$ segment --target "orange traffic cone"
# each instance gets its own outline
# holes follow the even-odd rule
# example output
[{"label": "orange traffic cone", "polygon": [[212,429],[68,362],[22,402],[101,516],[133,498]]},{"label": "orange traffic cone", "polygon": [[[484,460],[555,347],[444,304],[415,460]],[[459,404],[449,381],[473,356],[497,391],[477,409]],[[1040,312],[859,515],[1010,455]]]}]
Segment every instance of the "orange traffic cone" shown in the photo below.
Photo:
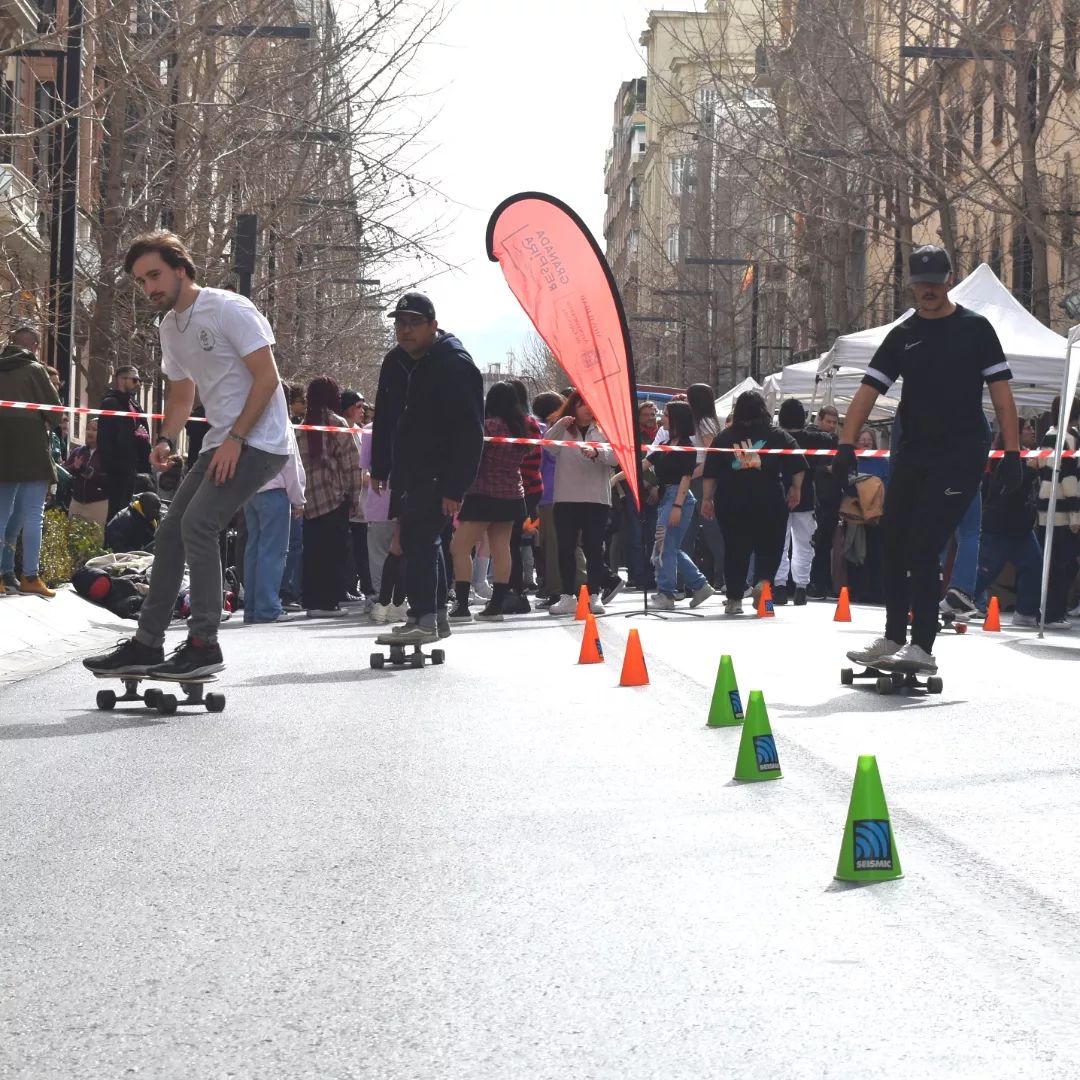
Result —
[{"label": "orange traffic cone", "polygon": [[581,648],[579,654],[579,664],[592,664],[604,662],[603,652],[595,619],[591,613],[587,612]]},{"label": "orange traffic cone", "polygon": [[851,622],[851,617],[849,593],[848,587],[845,586],[841,588],[833,620],[835,622]]},{"label": "orange traffic cone", "polygon": [[586,585],[582,585],[580,589],[575,614],[575,621],[585,621],[586,617],[589,613],[589,593]]},{"label": "orange traffic cone", "polygon": [[987,612],[983,625],[983,630],[991,632],[1001,632],[999,600],[996,596],[992,596],[989,601]]},{"label": "orange traffic cone", "polygon": [[629,631],[619,686],[641,686],[649,684],[649,678],[637,628]]},{"label": "orange traffic cone", "polygon": [[758,603],[756,611],[758,618],[770,618],[775,617],[773,598],[770,582],[765,581]]}]

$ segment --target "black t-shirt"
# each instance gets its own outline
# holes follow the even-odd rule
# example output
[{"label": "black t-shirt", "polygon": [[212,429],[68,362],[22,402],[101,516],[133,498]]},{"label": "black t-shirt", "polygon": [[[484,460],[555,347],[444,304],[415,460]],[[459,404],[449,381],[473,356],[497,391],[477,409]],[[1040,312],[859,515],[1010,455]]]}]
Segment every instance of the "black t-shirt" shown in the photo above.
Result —
[{"label": "black t-shirt", "polygon": [[[773,509],[786,512],[785,500],[786,489],[794,475],[807,469],[806,460],[802,455],[759,455],[755,467],[746,467],[733,453],[712,453],[707,455],[703,475],[716,481],[714,499],[718,516],[741,513],[754,506],[771,505]],[[754,448],[797,450],[797,444],[789,433],[773,426],[744,430],[732,426],[720,432],[712,443],[712,447],[733,447],[749,441]]]},{"label": "black t-shirt", "polygon": [[[828,433],[816,428],[807,428],[790,433],[798,447],[802,449],[834,449],[838,441],[836,434]],[[812,511],[815,507],[815,471],[811,466],[811,462],[825,462],[827,468],[831,466],[832,458],[814,458],[807,460],[807,473],[803,479],[800,503],[796,508],[796,512]]]},{"label": "black t-shirt", "polygon": [[892,329],[872,357],[862,382],[885,394],[900,377],[903,381],[898,417],[901,423],[901,447],[937,449],[964,446],[974,449],[989,446],[989,429],[982,408],[983,384],[1012,379],[1012,374],[993,325],[984,317],[957,304],[954,313],[942,319],[926,319],[914,314]]},{"label": "black t-shirt", "polygon": [[660,489],[662,498],[669,485],[678,485],[684,476],[691,476],[696,466],[697,452],[681,451],[666,452],[657,450],[647,456],[647,460],[652,464]]}]

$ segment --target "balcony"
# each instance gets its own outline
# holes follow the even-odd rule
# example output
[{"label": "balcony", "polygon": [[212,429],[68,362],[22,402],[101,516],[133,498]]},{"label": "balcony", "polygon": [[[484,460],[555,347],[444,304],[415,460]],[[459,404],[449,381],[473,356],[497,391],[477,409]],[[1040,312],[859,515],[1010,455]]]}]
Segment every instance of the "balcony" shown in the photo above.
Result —
[{"label": "balcony", "polygon": [[[36,35],[39,15],[36,6],[24,0],[0,0],[0,26],[5,22],[14,28],[14,36],[17,42],[21,43],[30,39]],[[0,29],[0,40],[7,36],[4,31]]]},{"label": "balcony", "polygon": [[20,258],[28,267],[43,273],[46,267],[46,253],[47,245],[38,231],[38,203],[36,187],[12,164],[0,164],[0,249]]}]

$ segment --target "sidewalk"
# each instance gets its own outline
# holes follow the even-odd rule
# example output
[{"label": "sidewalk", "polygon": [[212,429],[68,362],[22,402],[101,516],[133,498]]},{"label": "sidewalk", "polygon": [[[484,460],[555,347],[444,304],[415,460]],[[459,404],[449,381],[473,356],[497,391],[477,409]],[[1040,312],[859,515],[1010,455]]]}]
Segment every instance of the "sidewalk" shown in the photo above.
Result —
[{"label": "sidewalk", "polygon": [[78,596],[69,586],[62,586],[52,600],[30,595],[10,594],[0,597],[0,687],[4,687],[113,645],[119,637],[132,635],[136,625],[134,621],[120,619],[104,608],[94,605]]}]

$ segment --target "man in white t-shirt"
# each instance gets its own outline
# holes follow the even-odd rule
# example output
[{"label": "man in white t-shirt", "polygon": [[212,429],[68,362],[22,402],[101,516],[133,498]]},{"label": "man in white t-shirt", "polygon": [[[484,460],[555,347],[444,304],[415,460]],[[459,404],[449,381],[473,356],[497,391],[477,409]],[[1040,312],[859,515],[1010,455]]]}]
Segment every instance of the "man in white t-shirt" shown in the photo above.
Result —
[{"label": "man in white t-shirt", "polygon": [[[150,460],[158,471],[167,467],[178,436],[190,416],[197,389],[209,426],[198,458],[177,491],[156,535],[152,576],[135,635],[110,652],[83,661],[90,671],[107,674],[147,674],[159,678],[194,678],[222,670],[225,664],[216,638],[221,614],[222,582],[218,537],[239,508],[261,487],[279,473],[289,457],[288,412],[272,350],[275,339],[268,323],[250,300],[230,291],[198,286],[193,261],[180,239],[167,231],[138,236],[127,252],[124,266],[162,317],[159,326],[163,371],[169,382],[164,414]],[[162,648],[186,565],[189,569],[191,608],[188,639],[165,662]]]}]

